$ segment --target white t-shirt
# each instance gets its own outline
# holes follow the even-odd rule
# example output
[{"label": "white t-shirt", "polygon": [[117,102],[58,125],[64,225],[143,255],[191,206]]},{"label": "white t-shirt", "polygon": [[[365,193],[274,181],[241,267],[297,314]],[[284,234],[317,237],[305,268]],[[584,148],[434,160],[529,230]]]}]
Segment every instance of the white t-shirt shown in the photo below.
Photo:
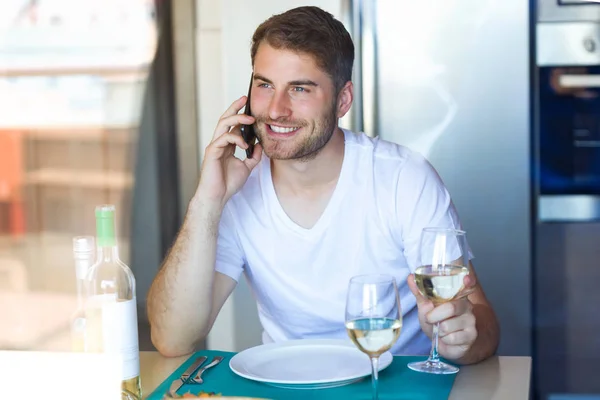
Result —
[{"label": "white t-shirt", "polygon": [[265,343],[304,338],[348,338],[344,324],[347,287],[351,276],[369,273],[387,273],[397,278],[403,316],[403,326],[399,339],[392,349],[392,354],[428,354],[431,342],[420,329],[415,299],[406,283],[407,276],[417,268],[418,245],[422,229],[427,226],[460,228],[460,222],[448,192],[433,167],[420,155],[400,145],[344,130],[345,150],[342,168],[337,185],[325,210],[315,225],[309,229],[299,226],[289,218],[279,203],[273,185],[269,158],[264,155],[241,190],[229,200],[224,209],[219,229],[216,270],[237,280],[245,273],[256,300]]}]

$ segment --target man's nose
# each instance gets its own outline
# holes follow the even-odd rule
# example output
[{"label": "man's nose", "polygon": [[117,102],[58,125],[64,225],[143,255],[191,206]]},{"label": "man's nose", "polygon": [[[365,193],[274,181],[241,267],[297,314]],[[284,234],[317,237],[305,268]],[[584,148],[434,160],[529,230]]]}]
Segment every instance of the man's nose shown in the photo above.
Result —
[{"label": "man's nose", "polygon": [[290,100],[288,95],[284,92],[285,93],[276,93],[272,96],[268,111],[271,120],[277,120],[281,118],[289,117],[292,113]]}]

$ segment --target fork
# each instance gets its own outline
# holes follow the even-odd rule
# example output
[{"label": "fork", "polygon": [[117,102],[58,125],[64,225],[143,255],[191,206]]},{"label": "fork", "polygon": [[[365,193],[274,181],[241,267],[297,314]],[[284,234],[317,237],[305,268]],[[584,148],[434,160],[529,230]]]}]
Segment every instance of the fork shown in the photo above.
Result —
[{"label": "fork", "polygon": [[203,380],[201,376],[206,370],[218,364],[223,360],[223,356],[215,356],[210,363],[202,367],[193,378],[190,379],[191,383],[202,384]]}]

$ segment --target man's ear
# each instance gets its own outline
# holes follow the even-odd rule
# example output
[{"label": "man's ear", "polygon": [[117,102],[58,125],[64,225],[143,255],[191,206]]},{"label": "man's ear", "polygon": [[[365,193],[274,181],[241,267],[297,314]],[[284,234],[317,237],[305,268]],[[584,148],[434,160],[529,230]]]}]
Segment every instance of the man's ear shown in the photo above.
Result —
[{"label": "man's ear", "polygon": [[337,118],[342,118],[349,110],[352,104],[353,100],[353,83],[349,80],[343,87],[340,91],[337,97],[337,101],[336,114]]}]

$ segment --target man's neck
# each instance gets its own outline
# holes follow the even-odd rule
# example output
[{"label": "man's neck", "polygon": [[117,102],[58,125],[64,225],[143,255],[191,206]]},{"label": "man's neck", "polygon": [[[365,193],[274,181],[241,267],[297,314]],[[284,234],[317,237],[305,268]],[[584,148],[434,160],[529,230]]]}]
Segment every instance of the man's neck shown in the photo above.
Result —
[{"label": "man's neck", "polygon": [[339,127],[336,127],[334,133],[329,141],[315,157],[309,160],[271,160],[272,177],[274,185],[278,188],[284,188],[296,194],[318,190],[323,187],[327,187],[337,182],[341,171],[344,155],[345,142],[344,133]]}]

